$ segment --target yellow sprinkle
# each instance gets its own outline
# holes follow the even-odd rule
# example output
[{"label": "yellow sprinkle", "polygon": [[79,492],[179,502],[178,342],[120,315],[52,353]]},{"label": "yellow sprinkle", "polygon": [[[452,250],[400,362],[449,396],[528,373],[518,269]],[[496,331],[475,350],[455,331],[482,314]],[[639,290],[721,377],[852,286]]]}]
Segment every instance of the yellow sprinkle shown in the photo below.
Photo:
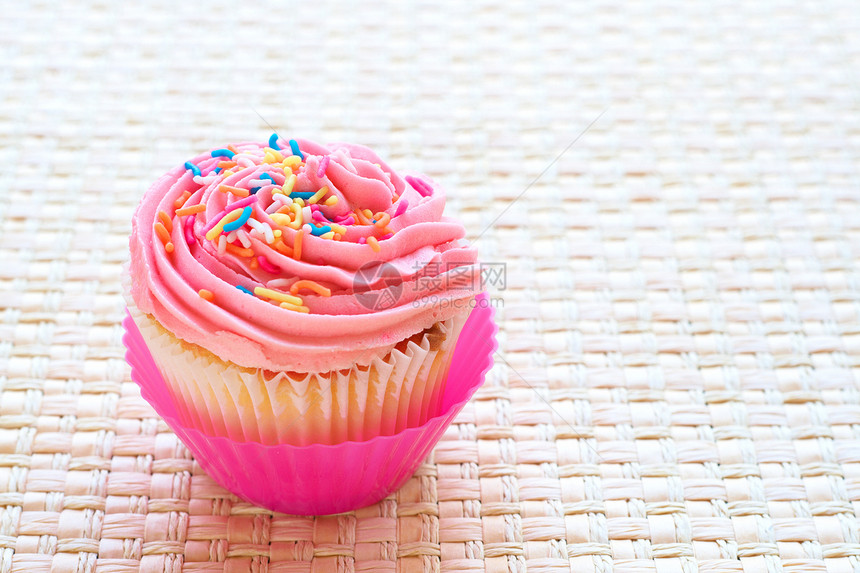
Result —
[{"label": "yellow sprinkle", "polygon": [[335,223],[330,223],[331,228],[336,232],[342,235],[346,233],[346,227],[343,226]]},{"label": "yellow sprinkle", "polygon": [[285,158],[282,163],[285,167],[292,168],[293,166],[301,164],[302,162],[301,158],[295,155],[290,156]]},{"label": "yellow sprinkle", "polygon": [[373,219],[373,214],[371,210],[369,209],[365,209],[361,212],[369,219]]},{"label": "yellow sprinkle", "polygon": [[294,187],[297,177],[295,174],[291,174],[286,180],[282,187],[282,191],[285,195],[289,195],[292,191]]},{"label": "yellow sprinkle", "polygon": [[284,161],[284,157],[279,151],[269,147],[265,147],[264,151],[267,155],[270,154],[277,160],[275,162],[279,163]]},{"label": "yellow sprinkle", "polygon": [[380,246],[376,238],[371,236],[372,237],[367,237],[367,241],[366,239],[367,244],[371,246],[372,250],[375,252],[380,252]]},{"label": "yellow sprinkle", "polygon": [[334,235],[336,234],[332,231],[325,233],[322,235],[320,235],[320,238],[328,240],[334,240]]},{"label": "yellow sprinkle", "polygon": [[338,197],[336,196],[331,196],[326,200],[324,204],[328,206],[333,206],[337,204],[338,202]]},{"label": "yellow sprinkle", "polygon": [[289,205],[295,216],[293,221],[288,225],[295,229],[300,229],[303,224],[303,217],[302,208],[295,202]]},{"label": "yellow sprinkle", "polygon": [[284,302],[293,305],[302,305],[303,302],[301,298],[292,295],[261,287],[255,287],[254,294],[258,296],[262,296],[279,302]]},{"label": "yellow sprinkle", "polygon": [[234,174],[234,172],[230,170],[226,171],[225,171],[221,174],[223,179],[230,176]]},{"label": "yellow sprinkle", "polygon": [[238,208],[225,215],[214,227],[207,232],[206,237],[207,240],[213,240],[223,232],[224,225],[239,218],[243,211],[243,208]]},{"label": "yellow sprinkle", "polygon": [[309,313],[309,308],[305,306],[301,305],[293,305],[289,303],[285,302],[281,302],[279,306],[282,308],[298,312],[305,313]]},{"label": "yellow sprinkle", "polygon": [[305,205],[305,203],[303,199],[301,198],[297,198],[293,199],[293,205],[297,205],[300,207],[304,207]]},{"label": "yellow sprinkle", "polygon": [[329,188],[327,186],[323,186],[322,188],[317,191],[314,195],[309,198],[309,204],[314,204],[325,195],[325,194],[329,192]]},{"label": "yellow sprinkle", "polygon": [[[282,226],[289,226],[292,222],[291,218],[287,215],[282,213],[274,213],[269,216],[277,225]],[[280,233],[280,230],[275,231],[276,235],[274,236],[281,236],[277,234]]]},{"label": "yellow sprinkle", "polygon": [[279,229],[275,229],[273,233],[275,238],[279,238],[282,237],[283,232]]}]

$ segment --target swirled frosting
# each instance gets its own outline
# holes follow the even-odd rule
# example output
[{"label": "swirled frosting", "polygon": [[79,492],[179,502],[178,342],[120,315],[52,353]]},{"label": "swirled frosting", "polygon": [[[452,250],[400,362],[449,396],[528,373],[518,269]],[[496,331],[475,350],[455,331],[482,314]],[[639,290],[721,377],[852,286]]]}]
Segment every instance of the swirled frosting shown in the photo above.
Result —
[{"label": "swirled frosting", "polygon": [[178,337],[241,366],[302,372],[333,370],[367,362],[407,338],[466,308],[477,289],[476,252],[464,239],[464,226],[442,215],[446,197],[440,186],[421,174],[400,176],[366,146],[342,143],[323,145],[304,140],[286,142],[273,135],[268,143],[240,143],[200,155],[165,174],[150,187],[134,215],[130,247],[131,295],[136,306]]}]

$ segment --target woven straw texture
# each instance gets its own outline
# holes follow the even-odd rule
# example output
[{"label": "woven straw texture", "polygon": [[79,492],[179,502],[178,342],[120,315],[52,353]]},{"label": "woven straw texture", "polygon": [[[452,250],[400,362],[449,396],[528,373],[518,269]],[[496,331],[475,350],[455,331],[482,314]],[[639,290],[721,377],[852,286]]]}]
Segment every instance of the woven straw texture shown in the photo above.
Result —
[{"label": "woven straw texture", "polygon": [[[810,572],[860,571],[860,76],[860,13],[854,0],[799,2],[576,1],[438,2],[101,2],[0,2],[0,267],[0,572],[276,572]],[[119,277],[134,207],[151,180],[194,154],[236,140],[264,140],[269,122],[283,135],[364,142],[398,168],[424,170],[449,188],[449,212],[464,221],[485,262],[507,263],[506,285],[495,284],[501,348],[486,383],[406,486],[379,504],[344,515],[315,518],[275,515],[234,498],[211,481],[138,393],[123,358]]]}]

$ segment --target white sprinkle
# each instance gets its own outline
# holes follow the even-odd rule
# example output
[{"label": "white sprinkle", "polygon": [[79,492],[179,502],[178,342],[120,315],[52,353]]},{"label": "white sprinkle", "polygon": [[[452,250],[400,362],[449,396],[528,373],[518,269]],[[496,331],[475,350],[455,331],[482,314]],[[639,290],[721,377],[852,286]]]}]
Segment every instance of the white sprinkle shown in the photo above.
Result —
[{"label": "white sprinkle", "polygon": [[252,244],[248,236],[247,232],[243,230],[239,230],[237,233],[237,237],[240,242],[244,248],[250,248]]},{"label": "white sprinkle", "polygon": [[274,234],[272,229],[268,223],[262,223],[267,244],[271,244],[275,241]]},{"label": "white sprinkle", "polygon": [[264,236],[267,243],[271,245],[274,241],[274,234],[272,229],[268,223],[260,222],[252,219],[248,219],[248,224],[260,235]]},{"label": "white sprinkle", "polygon": [[273,194],[272,199],[282,205],[291,205],[293,202],[292,198],[282,193]]},{"label": "white sprinkle", "polygon": [[199,185],[206,185],[220,178],[219,174],[211,174],[207,176],[194,176],[193,179],[194,182]]},{"label": "white sprinkle", "polygon": [[244,168],[251,168],[256,166],[253,160],[248,156],[243,154],[244,155],[240,155],[234,156],[233,160],[240,166]]},{"label": "white sprinkle", "polygon": [[218,244],[218,248],[217,250],[219,255],[223,256],[226,252],[227,238],[226,236],[222,234],[219,238]]}]

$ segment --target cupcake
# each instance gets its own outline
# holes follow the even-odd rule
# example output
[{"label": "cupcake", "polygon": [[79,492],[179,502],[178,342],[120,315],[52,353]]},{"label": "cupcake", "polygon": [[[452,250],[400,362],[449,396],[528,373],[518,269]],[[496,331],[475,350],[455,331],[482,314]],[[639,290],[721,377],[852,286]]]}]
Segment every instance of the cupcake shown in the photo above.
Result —
[{"label": "cupcake", "polygon": [[204,153],[167,172],[148,189],[134,215],[124,287],[129,311],[166,383],[181,422],[206,434],[236,441],[294,445],[333,444],[390,435],[421,424],[438,413],[455,344],[473,306],[480,278],[476,265],[476,252],[464,239],[464,226],[443,216],[444,189],[422,174],[398,174],[366,146],[342,143],[322,145],[308,140],[281,140],[274,134],[267,143],[238,143]]}]

